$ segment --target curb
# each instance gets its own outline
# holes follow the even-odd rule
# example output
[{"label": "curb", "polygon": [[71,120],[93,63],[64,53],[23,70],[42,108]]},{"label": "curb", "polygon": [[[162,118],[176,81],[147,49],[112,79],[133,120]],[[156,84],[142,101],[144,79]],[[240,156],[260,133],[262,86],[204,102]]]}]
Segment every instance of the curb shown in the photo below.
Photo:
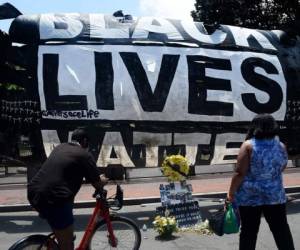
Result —
[{"label": "curb", "polygon": [[[205,200],[209,201],[222,202],[226,197],[226,192],[213,192],[211,193],[196,193],[192,195],[195,200],[201,201],[205,201]],[[160,203],[160,197],[156,196],[155,196],[150,197],[130,198],[125,198],[124,201],[124,206],[139,205],[147,204],[152,203]],[[1,213],[8,212],[16,212],[33,211],[32,207],[27,203],[27,204],[2,205],[0,205],[0,211]],[[78,209],[79,208],[90,208],[94,207],[95,203],[95,200],[88,200],[86,201],[81,201],[75,202],[74,207],[74,208]],[[286,194],[291,194],[300,193],[300,186],[291,186],[285,188]]]}]

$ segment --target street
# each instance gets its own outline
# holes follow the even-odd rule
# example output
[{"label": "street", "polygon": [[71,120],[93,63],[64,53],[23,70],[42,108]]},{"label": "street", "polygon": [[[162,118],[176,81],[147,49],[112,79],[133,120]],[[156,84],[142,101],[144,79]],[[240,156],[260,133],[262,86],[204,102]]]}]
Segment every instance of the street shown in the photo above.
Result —
[{"label": "street", "polygon": [[[177,233],[171,240],[161,240],[153,229],[152,224],[155,214],[155,208],[160,205],[156,203],[134,206],[129,206],[123,207],[119,214],[132,219],[136,222],[141,230],[142,236],[141,250],[158,249],[171,250],[187,249],[224,250],[231,250],[238,249],[238,234],[229,235],[225,235],[221,237],[214,235],[201,235],[191,232]],[[46,222],[39,218],[35,212],[0,213],[0,241],[1,249],[6,250],[17,240],[27,235],[39,233],[40,234],[47,234],[50,230]],[[294,239],[295,249],[300,249],[300,238],[295,236],[300,234],[300,194],[291,194],[295,199],[289,202],[287,207],[288,219]],[[257,245],[257,250],[272,250],[276,249],[275,243],[267,225],[264,219],[262,219]],[[92,209],[74,209],[75,218],[76,244],[79,242],[91,213]],[[213,211],[223,204],[216,201],[200,200],[199,204],[201,208],[201,213],[203,218],[208,217],[208,211]],[[147,230],[142,230],[144,224],[146,224]]]}]

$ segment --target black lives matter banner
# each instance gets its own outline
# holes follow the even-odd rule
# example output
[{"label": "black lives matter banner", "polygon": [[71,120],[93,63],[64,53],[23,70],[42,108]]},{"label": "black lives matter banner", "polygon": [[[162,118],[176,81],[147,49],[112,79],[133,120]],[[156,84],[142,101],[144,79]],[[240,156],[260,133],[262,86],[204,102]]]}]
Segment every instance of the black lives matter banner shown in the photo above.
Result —
[{"label": "black lives matter banner", "polygon": [[[284,138],[290,138],[290,129],[297,130],[300,104],[297,98],[299,87],[292,93],[289,86],[296,86],[299,76],[290,71],[300,60],[291,56],[299,52],[299,44],[295,45],[293,53],[281,44],[278,32],[259,31],[230,26],[221,26],[209,35],[203,24],[169,19],[144,17],[130,23],[106,15],[96,14],[44,14],[35,16],[21,16],[14,20],[10,34],[14,41],[37,45],[37,85],[42,117],[41,127],[45,150],[48,155],[57,143],[69,140],[71,131],[78,126],[87,126],[93,135],[92,148],[99,166],[106,166],[110,164],[121,164],[126,167],[157,167],[167,154],[176,153],[184,154],[192,164],[221,164],[234,162],[240,145],[244,139],[248,124],[257,113],[271,113],[281,125],[281,133]],[[297,151],[293,145],[290,150]],[[27,35],[21,36],[21,31]]]}]

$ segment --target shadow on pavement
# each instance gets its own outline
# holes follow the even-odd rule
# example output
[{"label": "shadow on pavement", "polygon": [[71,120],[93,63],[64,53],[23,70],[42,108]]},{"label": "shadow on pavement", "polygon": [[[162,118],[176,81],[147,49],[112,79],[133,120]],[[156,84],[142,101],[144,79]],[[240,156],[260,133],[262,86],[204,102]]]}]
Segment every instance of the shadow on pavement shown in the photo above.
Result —
[{"label": "shadow on pavement", "polygon": [[[31,213],[25,216],[24,213],[15,213],[11,215],[8,213],[4,213],[0,214],[0,218],[2,222],[0,225],[0,231],[10,233],[31,233],[38,230],[39,233],[46,233],[50,232],[50,228],[46,222],[46,221],[38,217],[37,213]],[[142,231],[142,226],[146,224],[148,229],[153,228],[152,223],[155,217],[155,207],[151,207],[151,210],[144,211],[124,212],[118,212],[118,215],[126,217],[134,221]],[[80,231],[84,231],[90,217],[90,214],[75,214],[75,226],[76,230]],[[209,210],[217,209],[222,205],[218,205],[208,206],[201,208],[201,214],[204,221],[209,215]],[[138,205],[136,210],[140,209]]]}]

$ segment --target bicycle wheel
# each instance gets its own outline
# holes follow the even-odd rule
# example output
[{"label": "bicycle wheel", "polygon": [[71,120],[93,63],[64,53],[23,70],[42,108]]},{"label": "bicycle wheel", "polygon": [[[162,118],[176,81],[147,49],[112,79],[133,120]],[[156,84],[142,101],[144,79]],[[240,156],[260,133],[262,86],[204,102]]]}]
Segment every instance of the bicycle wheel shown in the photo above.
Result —
[{"label": "bicycle wheel", "polygon": [[[23,238],[18,241],[12,246],[7,250],[47,250],[47,243],[49,239],[48,236],[44,235],[30,235],[30,236]],[[51,241],[51,250],[59,250],[57,243],[50,239]]]},{"label": "bicycle wheel", "polygon": [[126,218],[117,216],[111,216],[110,218],[114,234],[117,241],[117,245],[116,249],[111,246],[106,223],[104,220],[101,221],[96,225],[92,235],[89,250],[111,249],[134,250],[138,250],[140,246],[141,240],[141,234],[139,229],[136,224],[132,221]]}]

